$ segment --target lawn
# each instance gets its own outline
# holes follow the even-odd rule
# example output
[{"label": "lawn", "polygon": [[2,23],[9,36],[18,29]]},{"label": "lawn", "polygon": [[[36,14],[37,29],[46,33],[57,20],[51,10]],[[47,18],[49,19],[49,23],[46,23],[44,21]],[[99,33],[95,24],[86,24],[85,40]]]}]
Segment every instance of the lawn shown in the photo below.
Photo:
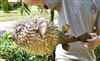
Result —
[{"label": "lawn", "polygon": [[6,13],[1,10],[0,11],[0,22],[8,21],[12,21],[18,19],[18,18],[22,18],[23,17],[18,10],[11,11],[10,13]]},{"label": "lawn", "polygon": [[[17,20],[26,16],[28,14],[21,15],[20,11],[18,10],[11,11],[10,13],[6,13],[0,10],[0,14],[1,12],[0,17],[0,22],[9,21]],[[34,11],[34,13],[32,14],[34,14],[38,11]]]},{"label": "lawn", "polygon": [[[4,11],[0,10],[0,22],[11,21],[17,20],[21,18],[23,18],[28,14],[24,13],[24,15],[21,15],[20,10],[18,9],[16,10],[10,11],[10,13],[5,13]],[[32,6],[31,9],[31,14],[41,14],[41,11],[37,9],[37,6]],[[50,10],[47,10],[47,12],[43,12],[43,14],[47,14],[45,16],[46,18],[50,18],[50,12],[49,14]],[[55,18],[57,18],[57,13],[56,11],[54,19]]]},{"label": "lawn", "polygon": [[[4,11],[0,10],[0,22],[11,21],[17,20],[26,16],[28,14],[24,13],[24,15],[21,15],[20,10],[18,9],[16,10],[10,11],[10,13],[5,13]],[[34,14],[38,12],[37,10],[33,10],[33,9],[37,9],[35,5],[34,8],[33,6],[31,11],[33,11],[33,15]]]}]

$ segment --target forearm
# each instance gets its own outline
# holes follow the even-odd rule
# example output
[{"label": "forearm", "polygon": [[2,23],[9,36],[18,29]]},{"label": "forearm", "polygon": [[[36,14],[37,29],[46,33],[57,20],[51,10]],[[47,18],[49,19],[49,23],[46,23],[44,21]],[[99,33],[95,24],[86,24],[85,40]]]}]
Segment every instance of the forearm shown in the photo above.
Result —
[{"label": "forearm", "polygon": [[23,2],[29,5],[45,5],[47,4],[43,1],[45,0],[23,0]]}]

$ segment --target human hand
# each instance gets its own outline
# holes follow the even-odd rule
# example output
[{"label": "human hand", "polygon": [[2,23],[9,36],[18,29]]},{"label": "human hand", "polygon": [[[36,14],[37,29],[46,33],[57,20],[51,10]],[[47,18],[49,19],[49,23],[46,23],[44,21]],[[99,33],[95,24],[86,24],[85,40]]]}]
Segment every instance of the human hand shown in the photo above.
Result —
[{"label": "human hand", "polygon": [[92,39],[87,39],[86,41],[88,42],[82,42],[82,43],[87,49],[91,50],[95,49],[99,44],[100,46],[100,36],[98,36],[94,33],[89,34],[92,36]]}]

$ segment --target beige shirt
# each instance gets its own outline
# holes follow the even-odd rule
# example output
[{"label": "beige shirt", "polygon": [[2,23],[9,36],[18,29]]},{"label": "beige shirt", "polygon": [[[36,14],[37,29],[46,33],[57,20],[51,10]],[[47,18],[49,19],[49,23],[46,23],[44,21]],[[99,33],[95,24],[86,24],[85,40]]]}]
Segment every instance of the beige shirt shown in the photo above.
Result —
[{"label": "beige shirt", "polygon": [[[65,24],[69,24],[71,28],[71,32],[70,30],[67,34],[75,36],[78,36],[86,32],[90,33],[93,32],[93,27],[94,29],[95,24],[100,24],[100,18],[99,14],[100,8],[100,1],[98,0],[45,0],[45,1],[47,5],[50,9],[53,9],[58,11],[58,19],[59,29],[61,29],[64,23]],[[82,45],[81,42],[72,42],[74,43],[69,43],[70,47],[70,51],[66,51],[63,49],[61,44],[58,45],[56,49],[56,59],[75,59],[79,61],[96,61],[96,56],[95,58],[94,52],[93,50],[89,50]]]}]

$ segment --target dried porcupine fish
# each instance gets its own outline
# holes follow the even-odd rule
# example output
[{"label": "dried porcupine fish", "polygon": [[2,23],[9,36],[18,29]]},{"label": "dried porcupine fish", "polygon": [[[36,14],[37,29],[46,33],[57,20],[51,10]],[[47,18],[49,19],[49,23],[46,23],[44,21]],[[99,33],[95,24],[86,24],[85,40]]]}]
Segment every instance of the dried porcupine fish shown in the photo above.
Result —
[{"label": "dried porcupine fish", "polygon": [[[40,16],[35,15],[31,15],[26,18],[19,21],[15,23],[13,27],[11,32],[11,36],[16,42],[20,47],[26,51],[27,51],[33,54],[40,55],[42,56],[47,54],[53,51],[55,48],[59,43],[63,44],[63,45],[68,43],[70,42],[74,42],[78,40],[80,40],[82,39],[83,42],[86,38],[86,37],[85,38],[81,38],[84,37],[84,35],[81,35],[83,37],[75,37],[70,35],[65,35],[64,31],[65,32],[66,32],[71,28],[66,24],[62,27],[62,31],[60,31],[54,27],[53,23],[49,21],[48,21],[44,18]],[[85,36],[87,36],[89,35],[86,33]],[[87,39],[88,38],[90,37],[87,37]]]}]

